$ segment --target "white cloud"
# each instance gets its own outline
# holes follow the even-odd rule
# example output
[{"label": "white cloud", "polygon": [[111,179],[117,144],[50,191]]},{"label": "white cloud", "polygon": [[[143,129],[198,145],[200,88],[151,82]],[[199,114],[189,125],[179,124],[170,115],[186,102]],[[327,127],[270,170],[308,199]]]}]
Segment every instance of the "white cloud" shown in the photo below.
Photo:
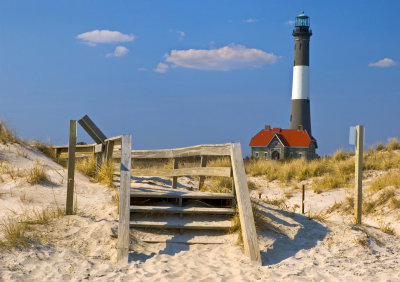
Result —
[{"label": "white cloud", "polygon": [[253,48],[248,48],[241,45],[232,44],[216,49],[211,49],[207,50],[201,49],[175,50],[171,50],[170,54],[164,56],[167,62],[174,64],[171,66],[177,66],[194,69],[226,71],[242,68],[256,67],[260,67],[266,64],[273,64],[277,62],[278,57],[272,53],[268,53],[262,50]]},{"label": "white cloud", "polygon": [[291,25],[295,24],[295,20],[290,20],[284,23],[287,25]]},{"label": "white cloud", "polygon": [[157,67],[152,70],[155,72],[164,73],[168,70],[169,66],[167,64],[160,62],[157,66]]},{"label": "white cloud", "polygon": [[253,23],[258,22],[258,19],[249,18],[247,19],[243,19],[242,22],[249,23]]},{"label": "white cloud", "polygon": [[102,30],[95,30],[87,32],[77,35],[77,38],[81,40],[85,43],[91,46],[94,46],[99,43],[112,43],[129,42],[134,40],[135,36],[132,34],[124,34],[118,31]]},{"label": "white cloud", "polygon": [[129,51],[129,49],[123,46],[117,46],[114,51],[115,52],[106,54],[106,57],[118,57],[125,56]]},{"label": "white cloud", "polygon": [[389,67],[394,66],[398,63],[393,60],[389,58],[385,58],[376,62],[370,63],[369,62],[368,66],[373,67]]}]

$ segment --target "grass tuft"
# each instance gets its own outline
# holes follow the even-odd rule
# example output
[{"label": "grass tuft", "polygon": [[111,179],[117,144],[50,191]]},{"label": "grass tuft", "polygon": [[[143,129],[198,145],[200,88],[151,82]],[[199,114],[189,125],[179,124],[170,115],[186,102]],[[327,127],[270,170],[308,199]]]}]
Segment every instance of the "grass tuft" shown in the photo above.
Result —
[{"label": "grass tuft", "polygon": [[26,178],[28,182],[32,185],[39,184],[45,182],[49,182],[49,178],[46,173],[42,165],[41,166],[39,162],[36,162],[34,166],[28,171]]},{"label": "grass tuft", "polygon": [[4,143],[2,144],[13,143],[22,143],[22,142],[17,136],[14,131],[10,129],[4,121],[0,121],[0,142]]},{"label": "grass tuft", "polygon": [[384,223],[383,221],[379,221],[379,227],[380,231],[382,231],[384,233],[391,235],[395,235],[394,229],[392,228],[390,223]]},{"label": "grass tuft", "polygon": [[113,160],[111,160],[107,162],[103,162],[98,172],[95,177],[96,182],[98,182],[106,185],[109,187],[114,187],[113,179],[114,171],[114,165],[112,161]]},{"label": "grass tuft", "polygon": [[380,176],[375,179],[370,183],[369,190],[372,192],[376,192],[386,187],[392,186],[395,188],[400,188],[400,172],[392,170]]},{"label": "grass tuft", "polygon": [[96,174],[97,160],[95,156],[91,156],[93,157],[81,159],[76,161],[75,165],[75,169],[81,172],[85,175],[91,178],[95,178]]},{"label": "grass tuft", "polygon": [[19,222],[16,218],[8,217],[7,218],[3,220],[0,224],[0,229],[1,233],[3,233],[5,241],[0,244],[3,247],[13,248],[16,247],[26,247],[27,245],[27,238],[25,237],[25,233],[27,229],[27,225]]}]

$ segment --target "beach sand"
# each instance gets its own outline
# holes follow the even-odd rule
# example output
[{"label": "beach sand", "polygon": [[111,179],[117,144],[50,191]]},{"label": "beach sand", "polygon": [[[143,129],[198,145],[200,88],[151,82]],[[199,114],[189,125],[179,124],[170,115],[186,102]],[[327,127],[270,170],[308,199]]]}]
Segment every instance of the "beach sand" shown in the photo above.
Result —
[{"label": "beach sand", "polygon": [[[322,220],[313,218],[336,202],[343,200],[347,195],[351,195],[351,190],[342,188],[316,194],[309,190],[306,191],[306,214],[300,214],[301,191],[295,189],[286,200],[284,209],[265,203],[264,198],[275,199],[285,197],[284,192],[291,187],[282,187],[277,183],[268,183],[260,178],[251,178],[260,188],[250,192],[261,218],[258,228],[258,236],[262,259],[262,266],[254,266],[245,255],[241,246],[236,244],[236,235],[214,236],[210,235],[201,237],[201,241],[217,242],[221,244],[191,244],[175,243],[170,240],[165,243],[146,243],[142,241],[153,235],[133,230],[128,266],[116,266],[116,255],[118,215],[114,198],[116,190],[94,183],[80,173],[75,174],[77,209],[77,215],[52,218],[47,224],[34,225],[27,233],[28,247],[4,248],[0,254],[0,281],[78,281],[85,280],[108,281],[293,281],[400,281],[400,258],[399,213],[382,214],[382,218],[364,218],[365,224],[360,227],[351,225],[351,217],[335,213]],[[24,177],[11,178],[5,175],[0,186],[0,220],[47,208],[65,208],[67,170],[30,147],[17,145],[0,145],[1,158],[14,167],[24,171],[39,163],[44,166],[52,182],[35,185],[28,184]],[[396,235],[382,233],[379,228],[380,219],[393,223]],[[181,236],[194,237],[189,231]],[[181,179],[190,183],[191,179]]]}]

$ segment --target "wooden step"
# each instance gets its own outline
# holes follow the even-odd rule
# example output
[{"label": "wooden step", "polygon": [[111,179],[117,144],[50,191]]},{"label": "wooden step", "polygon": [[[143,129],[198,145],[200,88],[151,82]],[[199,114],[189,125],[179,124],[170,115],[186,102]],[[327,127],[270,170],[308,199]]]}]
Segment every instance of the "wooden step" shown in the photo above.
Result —
[{"label": "wooden step", "polygon": [[221,208],[199,207],[189,207],[167,206],[142,206],[132,205],[134,206],[130,206],[131,212],[158,213],[188,213],[211,214],[234,214],[236,209],[232,208]]},{"label": "wooden step", "polygon": [[234,199],[234,195],[230,193],[221,193],[203,192],[187,191],[168,189],[144,189],[132,188],[131,191],[131,197],[152,198],[175,198],[198,199]]},{"label": "wooden step", "polygon": [[137,219],[138,220],[130,220],[130,227],[143,228],[160,228],[193,229],[203,229],[222,230],[226,230],[232,227],[233,224],[231,220],[211,221],[195,221],[187,219],[182,219],[160,220],[156,219],[153,221]]}]

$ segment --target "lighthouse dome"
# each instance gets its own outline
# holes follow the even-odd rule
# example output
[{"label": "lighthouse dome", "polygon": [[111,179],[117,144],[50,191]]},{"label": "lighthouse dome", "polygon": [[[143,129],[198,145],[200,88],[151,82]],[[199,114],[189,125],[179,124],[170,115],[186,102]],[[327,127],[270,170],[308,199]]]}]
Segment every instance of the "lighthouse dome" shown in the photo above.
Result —
[{"label": "lighthouse dome", "polygon": [[302,27],[300,26],[305,26],[309,27],[310,25],[310,19],[304,12],[303,10],[302,13],[301,13],[296,17],[295,24],[296,28],[297,26]]}]

